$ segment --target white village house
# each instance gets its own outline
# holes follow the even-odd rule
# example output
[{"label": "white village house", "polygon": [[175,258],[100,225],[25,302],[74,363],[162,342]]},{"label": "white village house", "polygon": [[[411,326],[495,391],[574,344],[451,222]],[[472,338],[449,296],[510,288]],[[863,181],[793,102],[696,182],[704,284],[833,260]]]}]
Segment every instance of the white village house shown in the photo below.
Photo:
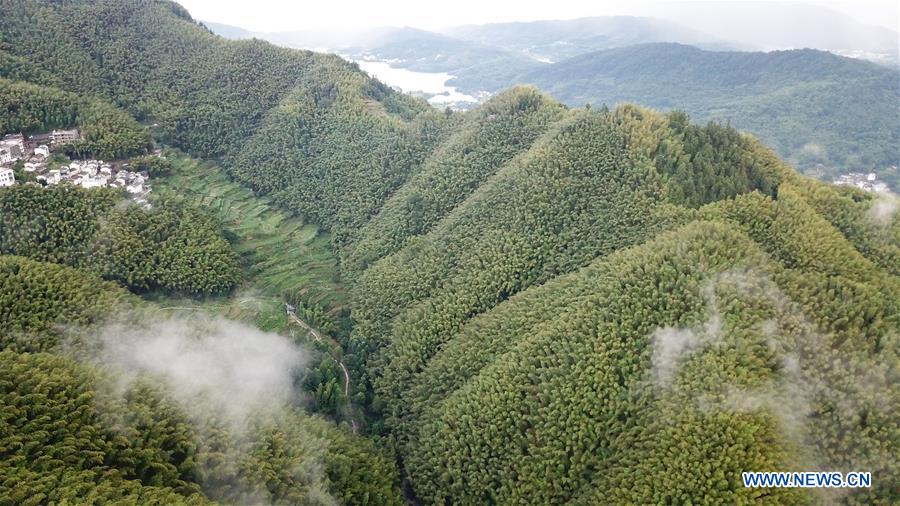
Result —
[{"label": "white village house", "polygon": [[92,176],[84,176],[81,181],[81,186],[84,188],[99,188],[106,187],[108,183],[106,178],[102,177]]},{"label": "white village house", "polygon": [[24,156],[25,150],[24,138],[21,134],[9,135],[5,135],[0,141],[0,165],[6,165],[16,161]]},{"label": "white village house", "polygon": [[78,129],[73,129],[69,130],[53,130],[51,134],[51,142],[54,144],[59,144],[73,141],[81,139],[80,138]]},{"label": "white village house", "polygon": [[887,184],[883,182],[877,181],[877,175],[874,173],[848,173],[839,176],[833,180],[833,184],[840,186],[854,186],[866,192],[883,192],[888,190]]},{"label": "white village house", "polygon": [[0,187],[4,187],[13,186],[15,183],[15,177],[12,169],[4,168],[6,169],[0,169]]},{"label": "white village house", "polygon": [[8,150],[11,155],[17,159],[25,154],[25,142],[23,134],[7,134],[0,141],[0,149],[4,148]]}]

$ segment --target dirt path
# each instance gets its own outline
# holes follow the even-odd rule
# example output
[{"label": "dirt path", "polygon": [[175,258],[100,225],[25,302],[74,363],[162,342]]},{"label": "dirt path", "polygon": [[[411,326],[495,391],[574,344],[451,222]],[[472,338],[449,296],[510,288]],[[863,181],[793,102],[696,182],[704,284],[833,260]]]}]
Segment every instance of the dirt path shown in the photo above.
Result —
[{"label": "dirt path", "polygon": [[[312,335],[315,340],[320,342],[324,341],[330,343],[333,348],[341,349],[340,345],[333,339],[329,336],[324,336],[318,331],[310,325],[298,317],[292,307],[286,304],[287,314],[290,321],[298,325]],[[338,363],[342,370],[344,375],[344,393],[349,401],[350,387],[350,379],[348,370],[341,360],[332,351],[332,358]],[[353,425],[355,430],[356,425],[354,421]]]}]

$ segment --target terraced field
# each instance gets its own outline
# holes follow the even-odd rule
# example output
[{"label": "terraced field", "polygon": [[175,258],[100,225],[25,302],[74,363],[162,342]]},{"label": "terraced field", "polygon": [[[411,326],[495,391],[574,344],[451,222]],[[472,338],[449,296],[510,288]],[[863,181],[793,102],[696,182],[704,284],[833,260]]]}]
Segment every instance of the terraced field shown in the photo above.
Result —
[{"label": "terraced field", "polygon": [[338,275],[337,261],[332,251],[328,235],[314,224],[305,222],[302,217],[289,215],[274,206],[268,198],[256,196],[249,190],[229,178],[219,166],[211,162],[202,162],[175,151],[169,151],[167,155],[175,166],[172,175],[153,182],[154,199],[179,199],[204,208],[220,219],[235,249],[241,255],[246,282],[235,299],[256,300],[260,298],[283,297],[321,306],[336,317],[345,309],[347,297]]}]

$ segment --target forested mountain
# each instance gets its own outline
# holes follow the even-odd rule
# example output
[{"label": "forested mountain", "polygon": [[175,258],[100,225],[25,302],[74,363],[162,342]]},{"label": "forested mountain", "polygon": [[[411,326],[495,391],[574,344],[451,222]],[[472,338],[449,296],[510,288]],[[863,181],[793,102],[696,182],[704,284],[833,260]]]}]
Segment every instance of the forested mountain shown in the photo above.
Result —
[{"label": "forested mountain", "polygon": [[725,39],[718,40],[711,36],[665,20],[649,17],[621,16],[606,16],[564,20],[557,20],[460,26],[449,29],[444,33],[455,37],[530,55],[534,58],[556,62],[580,55],[600,50],[656,42],[674,42],[701,46],[725,48],[734,47]]},{"label": "forested mountain", "polygon": [[[43,189],[0,189],[0,223],[29,223],[38,234],[20,235],[0,227],[0,243],[18,256],[0,256],[1,416],[0,503],[79,501],[398,504],[400,475],[410,499],[424,504],[891,503],[895,497],[900,435],[900,382],[896,381],[900,330],[900,225],[895,199],[805,179],[752,137],[720,123],[693,124],[683,112],[659,113],[633,105],[570,109],[530,86],[508,89],[472,112],[442,112],[377,82],[338,57],[274,47],[263,41],[225,41],[198,24],[179,5],[163,0],[48,2],[5,0],[0,31],[0,75],[108,102],[154,128],[155,139],[220,163],[234,181],[328,230],[350,300],[352,329],[315,340],[335,341],[334,359],[350,370],[345,388],[365,413],[356,436],[292,404],[274,419],[248,417],[249,437],[230,439],[226,415],[201,424],[177,401],[181,385],[133,382],[122,396],[95,387],[111,371],[83,359],[104,319],[115,307],[149,304],[100,277],[128,285],[131,269],[97,269],[86,254],[98,227],[112,226],[122,240],[161,255],[133,215],[96,223],[89,212],[59,213],[45,225],[32,217],[68,198],[78,210],[104,204],[82,194],[30,195]],[[744,488],[741,471],[872,471],[872,488],[838,490]],[[57,317],[79,323],[76,341],[35,308],[63,305]],[[183,216],[159,209],[162,230]],[[244,328],[241,341],[267,342]],[[39,233],[61,245],[44,251]],[[13,217],[20,201],[33,211]],[[113,344],[131,337],[113,330]]]},{"label": "forested mountain", "polygon": [[[810,49],[763,52],[746,51],[756,45],[739,46],[743,51],[725,51],[736,46],[662,20],[640,17],[604,17],[559,21],[476,25],[454,28],[441,35],[420,30],[387,28],[357,36],[296,33],[251,34],[283,45],[331,48],[356,59],[375,59],[420,72],[446,72],[454,77],[448,83],[473,96],[483,92],[496,93],[523,82],[535,85],[569,106],[579,106],[636,102],[664,110],[682,109],[699,121],[712,120],[729,123],[760,138],[775,151],[802,170],[828,180],[845,171],[875,171],[895,189],[900,188],[900,173],[889,168],[900,164],[900,153],[895,147],[900,141],[900,73],[896,68]],[[229,37],[245,38],[251,33],[230,27],[217,32]]]},{"label": "forested mountain", "polygon": [[[820,163],[832,168],[882,169],[900,163],[900,108],[900,72],[870,63],[813,50],[763,52],[714,52],[677,44],[648,44],[586,54],[534,71],[510,82],[531,82],[569,105],[635,102],[662,109],[682,109],[696,119],[725,122],[755,135],[794,164],[808,168]],[[891,182],[896,188],[900,183],[895,170]]]}]

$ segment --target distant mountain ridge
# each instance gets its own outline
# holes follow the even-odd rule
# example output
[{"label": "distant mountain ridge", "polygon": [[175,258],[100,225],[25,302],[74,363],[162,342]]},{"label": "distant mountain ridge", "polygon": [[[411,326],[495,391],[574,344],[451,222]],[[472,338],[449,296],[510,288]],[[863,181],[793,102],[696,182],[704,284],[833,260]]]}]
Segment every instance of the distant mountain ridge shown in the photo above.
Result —
[{"label": "distant mountain ridge", "polygon": [[[694,79],[705,78],[709,84],[737,87],[732,91],[739,93],[746,91],[739,86],[778,83],[791,79],[802,82],[824,79],[850,79],[881,77],[897,74],[877,64],[839,56],[826,51],[811,49],[786,50],[766,52],[720,51],[704,50],[695,46],[676,43],[647,43],[583,54],[551,66],[544,67],[533,75],[552,74],[551,69],[566,69],[568,78],[577,78],[595,75],[598,70],[617,76],[641,74],[645,77],[653,77],[672,80],[682,77]],[[710,64],[715,65],[715,73],[710,73]]]},{"label": "distant mountain ridge", "polygon": [[830,167],[880,168],[895,187],[900,183],[896,170],[886,168],[900,164],[900,116],[900,72],[868,62],[811,49],[768,52],[706,51],[687,45],[661,43],[631,46],[586,54],[528,73],[510,81],[534,84],[570,105],[635,102],[662,109],[683,109],[697,119],[723,121],[753,133],[796,165],[809,168],[821,163]]},{"label": "distant mountain ridge", "polygon": [[740,45],[746,49],[767,51],[785,49],[815,48],[861,58],[896,67],[900,62],[900,47],[897,30],[878,26],[869,25],[828,7],[794,2],[754,1],[716,1],[682,2],[657,2],[652,8],[655,15],[709,34],[716,37],[723,37]]},{"label": "distant mountain ridge", "polygon": [[[570,20],[460,26],[436,33],[410,28],[379,28],[358,33],[302,32],[255,34],[239,28],[209,23],[210,28],[228,38],[260,37],[282,45],[334,50],[356,59],[372,59],[390,62],[392,66],[423,72],[445,72],[455,77],[448,83],[467,94],[494,93],[517,84],[530,83],[544,89],[568,105],[636,102],[660,109],[682,108],[698,119],[724,121],[757,135],[796,166],[828,179],[843,170],[875,170],[895,188],[900,188],[900,174],[893,166],[900,165],[900,115],[898,109],[900,74],[896,69],[819,50],[805,49],[766,52],[733,50],[757,47],[754,43],[729,42],[712,35],[665,20],[648,17],[611,16]],[[824,38],[813,39],[801,34],[782,39],[775,45],[807,40],[828,45]],[[824,13],[814,10],[808,15],[824,15],[836,28],[843,17],[826,9]],[[832,47],[865,47],[864,43],[846,39],[842,44],[833,40]]]},{"label": "distant mountain ridge", "polygon": [[555,62],[592,51],[652,42],[675,42],[719,49],[738,49],[735,44],[666,20],[650,17],[626,16],[606,16],[563,20],[554,20],[462,26],[449,29],[443,33],[456,37],[531,55],[535,58]]}]

